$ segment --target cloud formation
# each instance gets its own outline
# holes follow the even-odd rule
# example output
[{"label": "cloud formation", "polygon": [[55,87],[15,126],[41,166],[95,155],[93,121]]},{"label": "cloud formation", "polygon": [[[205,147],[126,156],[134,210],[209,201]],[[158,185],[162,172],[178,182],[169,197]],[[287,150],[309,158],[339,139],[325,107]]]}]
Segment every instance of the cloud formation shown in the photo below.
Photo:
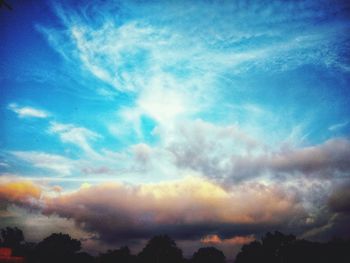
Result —
[{"label": "cloud formation", "polygon": [[261,231],[268,226],[279,226],[305,216],[305,211],[297,198],[291,194],[287,194],[276,186],[268,186],[260,184],[248,184],[239,186],[229,191],[214,183],[195,177],[188,177],[184,180],[134,186],[117,183],[103,184],[83,187],[71,193],[51,193],[52,189],[42,193],[42,187],[29,182],[21,181],[10,182],[1,184],[1,198],[7,202],[25,206],[30,204],[32,209],[34,201],[41,204],[35,207],[45,215],[57,215],[63,218],[71,219],[88,232],[97,233],[102,241],[111,242],[126,239],[148,238],[150,236],[167,232],[175,238],[184,239],[199,239],[211,234],[218,235],[224,239],[230,238],[238,235],[246,235],[251,234],[255,231]]},{"label": "cloud formation", "polygon": [[39,200],[42,192],[42,190],[40,187],[29,181],[20,181],[22,180],[14,181],[7,181],[1,180],[0,185],[0,199],[2,202],[10,204],[11,203],[21,205],[26,205],[30,206],[35,201]]},{"label": "cloud formation", "polygon": [[45,118],[49,117],[49,113],[43,110],[41,110],[31,107],[27,106],[21,107],[16,104],[17,103],[11,103],[10,105],[9,103],[8,109],[12,110],[14,112],[21,118]]},{"label": "cloud formation", "polygon": [[350,142],[346,139],[331,139],[321,144],[297,149],[283,149],[278,152],[274,152],[256,157],[248,158],[237,156],[233,156],[232,159],[233,164],[232,176],[253,176],[259,174],[259,173],[270,172],[274,174],[280,174],[291,175],[300,174],[304,176],[321,177],[333,177],[333,178],[346,176],[350,169],[350,165],[348,161],[350,157]]},{"label": "cloud formation", "polygon": [[[133,96],[133,103],[120,110],[118,124],[108,123],[112,130],[126,129],[126,134],[130,134],[130,126],[139,138],[143,138],[140,124],[142,116],[149,116],[163,129],[172,129],[177,119],[188,118],[204,114],[223,102],[234,105],[240,101],[226,101],[220,91],[232,88],[238,98],[242,92],[234,80],[238,75],[253,72],[257,69],[264,72],[283,72],[307,65],[336,66],[345,70],[342,52],[346,28],[342,23],[331,22],[332,31],[321,27],[309,26],[310,20],[316,24],[323,19],[328,20],[331,12],[316,12],[315,10],[326,8],[339,12],[343,12],[342,8],[309,1],[302,1],[296,5],[289,3],[285,5],[278,1],[274,1],[269,4],[257,3],[244,4],[232,2],[223,5],[217,2],[197,4],[180,1],[177,5],[166,2],[138,3],[133,1],[123,2],[116,1],[107,6],[103,3],[89,4],[73,9],[66,5],[55,5],[55,10],[64,28],[56,28],[48,26],[37,26],[55,50],[59,52],[69,63],[87,70],[85,71],[108,85],[110,89],[105,95],[122,93]],[[124,134],[119,131],[118,135]]]},{"label": "cloud formation", "polygon": [[328,204],[331,210],[338,213],[343,213],[350,214],[350,181],[348,180],[340,185],[339,185],[334,189],[332,195],[330,196]]},{"label": "cloud formation", "polygon": [[50,170],[56,173],[56,175],[60,175],[62,176],[71,174],[71,173],[74,168],[74,161],[63,156],[59,155],[51,154],[43,152],[29,151],[13,151],[11,154],[18,158],[33,165],[35,167],[43,169]]},{"label": "cloud formation", "polygon": [[233,236],[240,233],[251,234],[254,229],[263,229],[265,225],[273,226],[282,225],[293,218],[300,217],[304,214],[303,209],[296,197],[285,193],[274,186],[266,186],[258,184],[249,184],[240,186],[229,192],[214,183],[195,177],[190,177],[181,181],[133,186],[114,183],[104,184],[82,188],[72,193],[68,193],[54,198],[46,198],[43,213],[48,214],[56,214],[62,217],[72,219],[86,230],[99,234],[101,240],[113,242],[123,239],[147,238],[153,235],[167,232],[175,238],[184,239],[198,239],[208,234],[215,233],[224,237]]},{"label": "cloud formation", "polygon": [[57,216],[74,222],[84,231],[98,236],[100,241],[112,244],[127,240],[141,240],[146,239],[153,235],[166,233],[180,240],[196,240],[206,244],[215,244],[224,246],[235,245],[241,245],[254,239],[254,235],[258,236],[269,230],[274,229],[304,233],[310,237],[326,238],[325,232],[340,233],[348,217],[346,186],[334,190],[334,194],[330,197],[329,206],[330,210],[317,214],[307,208],[299,191],[277,184],[268,185],[254,182],[238,184],[228,190],[213,182],[197,177],[188,177],[181,180],[150,184],[135,185],[116,183],[104,183],[95,185],[85,184],[78,190],[66,192],[60,188],[58,192],[54,189],[41,186],[28,181],[15,180],[3,181],[0,186],[0,197],[6,205],[14,204],[31,209],[48,216]]},{"label": "cloud formation", "polygon": [[300,147],[281,146],[277,149],[268,146],[262,142],[246,133],[238,127],[232,126],[222,127],[198,120],[184,125],[179,125],[175,136],[173,136],[167,142],[166,148],[174,157],[175,162],[178,167],[188,168],[201,172],[205,175],[210,177],[234,182],[250,180],[262,176],[278,177],[283,176],[294,177],[298,175],[302,177],[307,176],[313,178],[331,178],[346,177],[350,169],[350,141],[346,138],[335,138],[316,145]]},{"label": "cloud formation", "polygon": [[90,140],[94,140],[101,137],[100,135],[88,129],[83,127],[79,127],[72,124],[64,124],[56,122],[51,122],[50,124],[49,133],[58,134],[60,138],[63,143],[70,143],[76,145],[81,148],[81,149],[87,153],[93,154],[94,152],[89,143]]},{"label": "cloud formation", "polygon": [[208,245],[231,244],[229,245],[243,245],[251,242],[255,240],[254,236],[253,235],[245,236],[236,236],[231,238],[225,239],[221,239],[218,235],[214,234],[215,235],[208,235],[204,237],[200,240],[203,244]]}]

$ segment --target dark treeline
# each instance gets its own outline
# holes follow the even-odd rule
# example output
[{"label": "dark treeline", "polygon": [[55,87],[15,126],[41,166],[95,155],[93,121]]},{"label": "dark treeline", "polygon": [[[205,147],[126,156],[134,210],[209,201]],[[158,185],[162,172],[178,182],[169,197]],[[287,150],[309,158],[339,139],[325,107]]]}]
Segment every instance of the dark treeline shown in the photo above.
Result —
[{"label": "dark treeline", "polygon": [[221,251],[213,247],[202,248],[195,252],[191,259],[185,259],[181,250],[171,238],[166,235],[162,235],[151,238],[139,254],[133,256],[128,247],[123,247],[113,250],[109,250],[94,257],[84,252],[80,252],[81,248],[81,241],[72,238],[67,234],[55,233],[44,239],[37,244],[25,242],[23,233],[19,228],[7,228],[1,230],[1,240],[0,247],[7,247],[12,248],[14,256],[20,256],[25,257],[27,263],[118,263],[185,263],[189,262],[198,263],[225,263],[225,256]]},{"label": "dark treeline", "polygon": [[[129,248],[125,246],[114,250],[109,250],[94,257],[85,252],[81,252],[81,241],[72,238],[67,234],[55,233],[44,239],[37,244],[25,242],[23,233],[20,229],[7,227],[1,231],[0,247],[8,247],[12,249],[14,256],[21,256],[25,258],[27,263],[57,263],[61,262],[70,263],[179,263],[225,263],[226,259],[223,252],[214,247],[204,247],[195,252],[190,259],[184,258],[182,251],[171,238],[166,235],[156,236],[150,239],[144,248],[136,255],[131,254]],[[241,250],[236,257],[235,263],[255,263],[259,262],[280,263],[307,263],[329,263],[333,262],[342,263],[350,263],[350,241],[335,239],[327,243],[320,243],[297,239],[292,235],[285,235],[279,232],[272,233],[268,233],[259,241],[254,241],[248,244],[242,246]]]},{"label": "dark treeline", "polygon": [[292,235],[285,235],[277,231],[274,233],[268,233],[259,241],[254,241],[246,245],[243,245],[239,253],[236,258],[235,263],[253,263],[257,262],[280,263],[350,263],[350,240],[334,239],[332,241],[325,243],[314,242],[296,239],[296,237]]}]

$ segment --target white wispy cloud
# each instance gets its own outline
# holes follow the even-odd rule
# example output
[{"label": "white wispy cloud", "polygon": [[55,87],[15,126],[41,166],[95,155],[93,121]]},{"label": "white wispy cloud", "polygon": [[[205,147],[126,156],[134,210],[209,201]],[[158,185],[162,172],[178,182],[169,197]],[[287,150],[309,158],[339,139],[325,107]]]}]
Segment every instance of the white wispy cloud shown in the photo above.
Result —
[{"label": "white wispy cloud", "polygon": [[331,131],[335,131],[347,126],[349,123],[349,121],[345,121],[343,122],[334,124],[328,127],[328,130]]},{"label": "white wispy cloud", "polygon": [[76,126],[72,124],[65,124],[56,122],[52,121],[54,122],[50,122],[50,126],[48,130],[49,133],[56,134],[59,136],[61,141],[65,143],[70,143],[75,145],[79,147],[84,151],[91,154],[95,154],[95,152],[91,146],[89,142],[89,141],[94,140],[95,140],[102,137],[101,136],[95,132],[83,127]]},{"label": "white wispy cloud", "polygon": [[60,155],[45,153],[46,152],[28,151],[12,151],[11,153],[16,157],[31,164],[35,167],[43,169],[47,169],[53,171],[57,175],[65,176],[70,175],[74,168],[75,162],[72,160]]},{"label": "white wispy cloud", "polygon": [[23,106],[23,107],[20,106],[15,103],[12,103],[8,105],[8,109],[12,110],[14,112],[21,118],[45,118],[49,117],[50,114],[46,111],[42,110],[27,106]]},{"label": "white wispy cloud", "polygon": [[0,162],[0,167],[9,167],[10,165],[8,163],[4,162]]},{"label": "white wispy cloud", "polygon": [[[245,8],[235,3],[226,4],[224,8],[216,3],[199,5],[188,3],[177,5],[164,4],[163,8],[174,12],[160,12],[155,18],[153,15],[160,5],[149,4],[137,5],[131,1],[122,5],[125,10],[141,10],[138,17],[132,15],[127,19],[116,22],[116,14],[110,12],[110,8],[100,2],[99,8],[106,10],[97,22],[83,11],[78,12],[57,4],[54,9],[66,28],[62,30],[41,26],[37,27],[48,39],[51,45],[71,63],[77,63],[89,73],[109,85],[112,90],[95,89],[98,95],[110,97],[115,91],[130,94],[135,98],[131,106],[124,108],[119,112],[120,122],[106,124],[112,132],[118,136],[130,133],[130,127],[140,139],[144,138],[140,129],[140,118],[146,115],[156,120],[161,129],[172,129],[179,118],[191,118],[202,112],[208,107],[215,111],[225,98],[221,97],[217,90],[221,82],[225,80],[227,72],[236,75],[258,68],[263,71],[282,71],[296,68],[304,64],[320,64],[330,66],[337,64],[340,58],[334,49],[337,34],[345,30],[344,26],[335,23],[332,30],[322,27],[308,27],[302,30],[303,19],[318,19],[320,14],[312,10],[308,4],[298,6],[297,19],[285,11],[286,7],[276,2],[266,5],[251,3]],[[290,4],[287,8],[291,13],[296,11],[296,6]],[[248,107],[255,115],[260,113],[257,108]],[[94,5],[88,5],[90,10],[95,10]],[[262,10],[258,15],[251,10]],[[239,26],[247,23],[247,28]],[[219,17],[222,22],[217,23]]]}]

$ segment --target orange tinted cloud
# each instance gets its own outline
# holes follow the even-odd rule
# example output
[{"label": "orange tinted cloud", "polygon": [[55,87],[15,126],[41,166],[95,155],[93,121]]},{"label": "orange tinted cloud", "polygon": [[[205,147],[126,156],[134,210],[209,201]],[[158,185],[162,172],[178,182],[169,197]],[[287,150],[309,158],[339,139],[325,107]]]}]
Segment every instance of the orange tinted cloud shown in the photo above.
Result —
[{"label": "orange tinted cloud", "polygon": [[208,235],[204,237],[201,239],[201,243],[211,245],[224,244],[239,245],[243,245],[251,242],[255,240],[255,238],[253,235],[243,236],[236,236],[231,238],[225,239],[221,239],[218,235],[214,234],[215,235]]},{"label": "orange tinted cloud", "polygon": [[6,200],[7,202],[22,203],[26,203],[31,200],[40,198],[42,192],[40,187],[29,181],[15,181],[11,182],[8,182],[0,183],[0,199],[2,200]]}]

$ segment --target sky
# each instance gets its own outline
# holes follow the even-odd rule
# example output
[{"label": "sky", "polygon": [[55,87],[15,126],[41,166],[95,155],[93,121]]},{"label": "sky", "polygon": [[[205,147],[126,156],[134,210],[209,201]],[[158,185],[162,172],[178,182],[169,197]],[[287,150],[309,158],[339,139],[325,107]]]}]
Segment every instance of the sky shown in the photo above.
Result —
[{"label": "sky", "polygon": [[326,241],[334,237],[350,238],[350,58],[350,2],[337,0],[257,1],[35,1],[7,0],[14,10],[1,7],[0,13],[0,227],[17,226],[23,230],[27,240],[38,241],[54,232],[66,232],[82,241],[84,249],[92,253],[128,244],[135,254],[155,234],[169,234],[188,256],[201,246],[215,246],[223,250],[228,258],[233,258],[242,245],[260,237],[268,231],[277,230],[311,240]]}]

